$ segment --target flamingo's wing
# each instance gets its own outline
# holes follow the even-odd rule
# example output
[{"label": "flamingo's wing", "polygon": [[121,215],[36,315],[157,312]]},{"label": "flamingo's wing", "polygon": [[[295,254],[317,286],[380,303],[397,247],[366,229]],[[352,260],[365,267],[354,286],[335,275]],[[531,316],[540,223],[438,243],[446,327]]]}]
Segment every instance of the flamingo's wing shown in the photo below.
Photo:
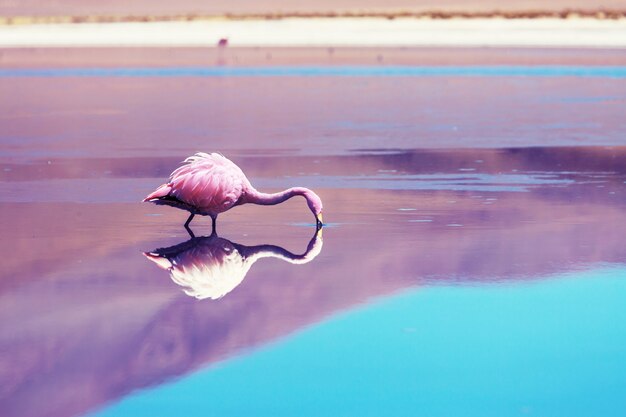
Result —
[{"label": "flamingo's wing", "polygon": [[218,154],[211,154],[199,153],[186,159],[185,164],[172,173],[169,183],[171,187],[170,195],[190,205],[209,212],[218,213],[227,210],[235,204],[241,196],[247,180],[240,168],[228,159]]}]

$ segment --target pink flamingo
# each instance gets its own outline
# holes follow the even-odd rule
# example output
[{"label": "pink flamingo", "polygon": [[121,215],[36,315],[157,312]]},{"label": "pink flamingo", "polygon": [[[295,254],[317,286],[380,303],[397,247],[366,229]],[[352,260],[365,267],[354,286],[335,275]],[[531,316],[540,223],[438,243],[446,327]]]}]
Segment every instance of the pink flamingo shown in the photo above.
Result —
[{"label": "pink flamingo", "polygon": [[189,224],[196,214],[212,217],[212,229],[214,234],[216,229],[216,219],[219,214],[239,205],[250,203],[264,205],[274,205],[296,196],[303,196],[306,200],[309,208],[315,216],[317,228],[322,227],[322,202],[318,195],[309,189],[301,187],[290,188],[279,193],[271,194],[261,193],[254,188],[239,167],[227,158],[217,153],[198,153],[185,159],[184,164],[172,172],[168,182],[160,186],[143,200],[160,205],[167,205],[188,211],[191,213],[184,226],[193,237]]}]

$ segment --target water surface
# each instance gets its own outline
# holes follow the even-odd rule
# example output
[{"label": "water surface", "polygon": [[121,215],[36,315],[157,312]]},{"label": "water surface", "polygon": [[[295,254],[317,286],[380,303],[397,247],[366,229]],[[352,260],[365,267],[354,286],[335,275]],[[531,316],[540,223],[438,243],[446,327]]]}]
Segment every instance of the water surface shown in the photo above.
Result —
[{"label": "water surface", "polygon": [[[44,77],[2,77],[2,121],[0,160],[0,222],[4,257],[0,285],[0,408],[6,416],[231,415],[588,415],[619,416],[626,409],[625,324],[626,148],[623,141],[624,82],[612,78],[485,76],[397,77],[317,77],[209,78]],[[327,227],[317,236],[305,203],[295,199],[275,207],[241,206],[218,218],[218,238],[191,240],[182,226],[186,213],[138,202],[194,150],[220,150],[240,165],[258,188],[271,191],[297,185],[313,188],[322,196]],[[219,291],[189,292],[196,283],[172,273],[174,263],[208,270],[224,279]],[[197,217],[191,225],[197,237],[210,234],[210,221]],[[245,267],[229,272],[215,266],[235,263]],[[143,253],[164,255],[151,260]]]}]

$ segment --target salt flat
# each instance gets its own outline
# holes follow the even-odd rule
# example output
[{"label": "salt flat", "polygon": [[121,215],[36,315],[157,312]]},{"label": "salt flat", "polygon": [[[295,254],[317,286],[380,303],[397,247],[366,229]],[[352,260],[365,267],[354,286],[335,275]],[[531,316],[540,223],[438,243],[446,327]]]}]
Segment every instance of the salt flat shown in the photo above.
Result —
[{"label": "salt flat", "polygon": [[476,47],[485,46],[544,47],[601,47],[626,48],[626,20],[566,19],[503,19],[499,18],[483,19],[448,19],[442,20],[407,18],[389,20],[377,18],[289,18],[277,20],[241,20],[213,19],[201,21],[185,22],[47,24],[9,25],[0,26],[0,47],[86,47],[135,46],[155,47],[160,46],[214,46],[222,39],[228,39],[228,45],[236,47],[275,46],[442,46],[461,46]]}]

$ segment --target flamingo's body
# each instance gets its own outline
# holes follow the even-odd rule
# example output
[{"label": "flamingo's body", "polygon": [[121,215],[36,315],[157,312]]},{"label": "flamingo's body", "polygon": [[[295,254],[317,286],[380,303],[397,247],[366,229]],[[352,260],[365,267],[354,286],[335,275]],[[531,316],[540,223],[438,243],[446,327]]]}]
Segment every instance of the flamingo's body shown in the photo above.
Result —
[{"label": "flamingo's body", "polygon": [[322,203],[320,198],[311,190],[301,187],[294,187],[277,194],[267,194],[258,192],[250,183],[240,168],[234,163],[220,154],[197,153],[185,160],[183,165],[172,172],[168,182],[160,186],[143,200],[163,205],[168,205],[189,211],[191,215],[185,224],[186,228],[195,214],[211,216],[214,230],[217,215],[241,204],[250,203],[266,205],[278,204],[296,195],[304,196],[309,207],[315,216],[318,227],[322,225]]}]

